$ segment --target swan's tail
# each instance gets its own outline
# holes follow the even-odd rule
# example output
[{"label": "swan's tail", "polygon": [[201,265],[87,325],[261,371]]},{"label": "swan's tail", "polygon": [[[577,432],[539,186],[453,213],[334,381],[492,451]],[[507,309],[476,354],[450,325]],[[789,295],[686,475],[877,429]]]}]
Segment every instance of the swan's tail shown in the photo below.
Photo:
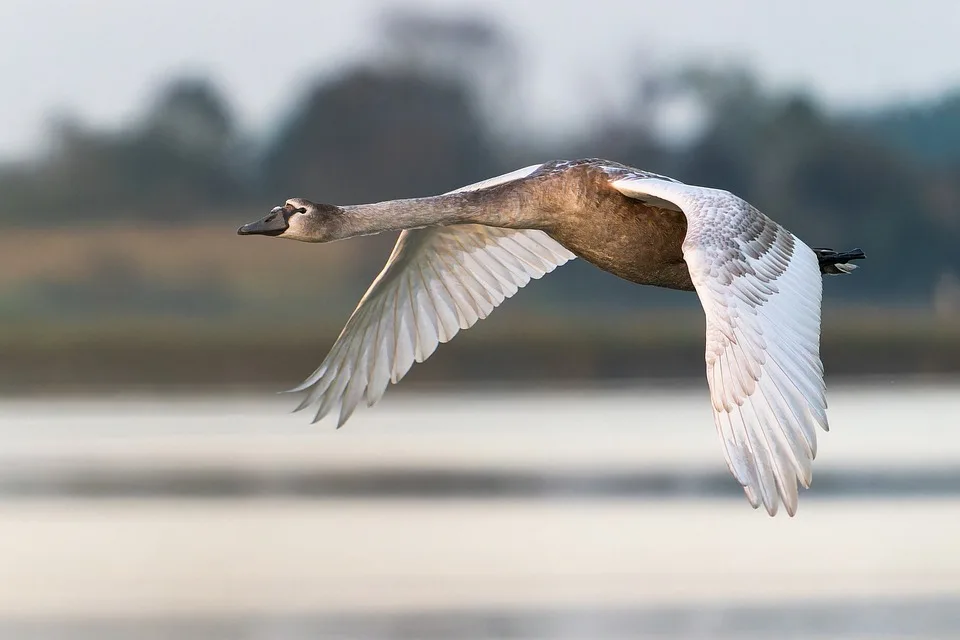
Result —
[{"label": "swan's tail", "polygon": [[818,257],[821,274],[837,275],[850,273],[858,267],[851,262],[854,260],[866,259],[864,252],[858,248],[851,251],[843,252],[837,252],[831,249],[821,248],[813,248]]}]

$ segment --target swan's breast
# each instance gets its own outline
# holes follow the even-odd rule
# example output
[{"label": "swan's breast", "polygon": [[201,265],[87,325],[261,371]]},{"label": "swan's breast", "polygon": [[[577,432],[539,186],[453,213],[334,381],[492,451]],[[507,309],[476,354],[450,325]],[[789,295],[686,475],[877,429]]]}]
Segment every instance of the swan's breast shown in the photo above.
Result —
[{"label": "swan's breast", "polygon": [[611,187],[606,175],[589,167],[577,170],[580,175],[572,176],[568,173],[552,185],[548,179],[540,185],[545,191],[543,199],[550,211],[548,233],[579,256],[605,271],[635,283],[684,290],[694,290],[681,248],[687,229],[686,217],[679,211],[650,205],[624,196]]}]

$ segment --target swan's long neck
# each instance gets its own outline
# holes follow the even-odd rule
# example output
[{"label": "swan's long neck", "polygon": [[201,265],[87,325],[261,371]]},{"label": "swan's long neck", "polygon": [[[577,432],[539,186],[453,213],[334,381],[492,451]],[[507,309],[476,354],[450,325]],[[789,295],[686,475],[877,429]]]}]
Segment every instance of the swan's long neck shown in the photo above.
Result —
[{"label": "swan's long neck", "polygon": [[530,207],[525,207],[519,193],[512,190],[497,190],[497,193],[475,192],[464,192],[430,197],[394,200],[368,204],[342,206],[341,225],[337,235],[343,238],[384,232],[443,225],[475,223],[501,227],[528,228],[537,223]]}]

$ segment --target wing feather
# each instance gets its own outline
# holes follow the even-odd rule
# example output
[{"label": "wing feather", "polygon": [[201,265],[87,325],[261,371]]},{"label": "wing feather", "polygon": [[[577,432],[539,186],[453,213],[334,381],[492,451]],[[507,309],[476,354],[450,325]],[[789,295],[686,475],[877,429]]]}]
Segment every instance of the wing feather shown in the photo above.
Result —
[{"label": "wing feather", "polygon": [[822,280],[815,252],[752,206],[728,192],[652,178],[628,177],[613,180],[610,185],[629,197],[662,199],[677,206],[686,215],[688,230],[681,249],[706,316],[706,367],[716,425],[729,469],[743,487],[749,501],[755,508],[762,504],[770,515],[776,515],[781,502],[791,516],[797,511],[798,485],[810,486],[811,467],[817,451],[816,425],[828,431],[823,369],[819,354]]},{"label": "wing feather", "polygon": [[[386,265],[364,295],[322,364],[300,385],[291,391],[308,391],[297,411],[317,404],[314,421],[321,420],[339,404],[338,428],[349,419],[362,399],[370,407],[380,400],[389,383],[398,383],[415,363],[426,360],[438,347],[489,314],[531,280],[539,278],[575,256],[541,230],[495,228],[476,224],[467,224],[402,231]],[[542,165],[535,165],[457,190],[463,191],[487,188],[529,175]]]}]

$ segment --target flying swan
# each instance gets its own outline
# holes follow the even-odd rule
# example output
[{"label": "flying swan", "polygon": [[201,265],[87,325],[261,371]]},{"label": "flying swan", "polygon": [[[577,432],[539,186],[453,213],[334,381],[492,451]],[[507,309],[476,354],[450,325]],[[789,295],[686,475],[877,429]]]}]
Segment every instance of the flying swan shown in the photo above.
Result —
[{"label": "flying swan", "polygon": [[819,354],[822,274],[845,274],[856,268],[852,261],[866,257],[859,249],[844,253],[812,248],[731,192],[685,184],[674,179],[597,158],[533,165],[437,196],[338,207],[294,197],[259,220],[238,228],[239,235],[264,235],[318,243],[387,231],[402,231],[386,265],[363,296],[321,366],[292,392],[308,392],[298,410],[317,404],[315,422],[339,405],[338,427],[345,423],[363,398],[370,407],[417,362],[425,361],[441,343],[470,327],[527,284],[577,256],[606,271],[634,283],[697,292],[706,317],[706,372],[716,425],[730,472],[740,482],[751,505],[776,515],[781,500],[790,516],[796,514],[799,484],[809,487],[817,445],[816,426],[828,430],[823,369]]}]

